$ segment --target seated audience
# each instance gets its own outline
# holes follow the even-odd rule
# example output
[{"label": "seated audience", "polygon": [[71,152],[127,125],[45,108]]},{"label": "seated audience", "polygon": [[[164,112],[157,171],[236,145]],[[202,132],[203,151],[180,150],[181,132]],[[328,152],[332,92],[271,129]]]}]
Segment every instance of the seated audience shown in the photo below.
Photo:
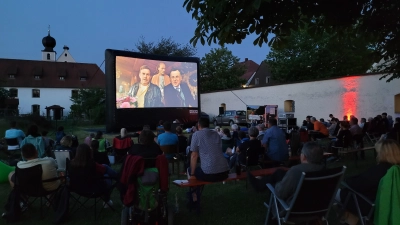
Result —
[{"label": "seated audience", "polygon": [[[332,145],[339,148],[342,147],[348,147],[351,145],[352,139],[352,135],[349,129],[350,127],[350,125],[348,121],[341,121],[339,125],[340,127],[339,132],[338,130],[338,135],[336,136],[336,140],[332,140]],[[338,149],[334,147],[332,152],[336,157],[338,154]]]},{"label": "seated audience", "polygon": [[88,135],[90,136],[88,136],[84,139],[84,143],[90,146],[91,142],[95,137],[95,133],[92,132]]},{"label": "seated audience", "polygon": [[163,122],[165,121],[161,120],[160,119],[159,124],[156,128],[157,134],[157,136],[165,132],[163,124],[165,123]]},{"label": "seated audience", "polygon": [[366,123],[366,118],[361,118],[359,126],[360,126],[360,128],[364,129],[364,127]]},{"label": "seated audience", "polygon": [[[331,120],[331,124],[328,128],[329,134],[331,136],[336,136],[337,132],[338,129],[335,128],[339,127],[338,123],[336,119],[337,118],[335,118]],[[336,130],[336,134],[335,132]]]},{"label": "seated audience", "polygon": [[53,140],[47,136],[48,132],[49,131],[42,131],[42,137],[45,143],[45,153],[48,157],[52,156],[52,150],[54,146],[54,140]]},{"label": "seated audience", "polygon": [[76,148],[72,148],[72,137],[68,135],[67,135],[63,137],[60,142],[60,145],[56,147],[56,150],[68,150],[70,153],[70,159],[73,159],[76,153]]},{"label": "seated audience", "polygon": [[56,133],[56,145],[60,145],[60,142],[62,138],[66,135],[64,132],[64,128],[63,126],[59,126]]},{"label": "seated audience", "polygon": [[351,133],[353,136],[356,135],[362,135],[363,133],[362,134],[362,129],[358,124],[358,119],[354,117],[350,119],[350,127],[349,129]]},{"label": "seated audience", "polygon": [[231,140],[232,138],[230,131],[228,128],[224,128],[222,131],[223,134],[221,138],[223,140]]},{"label": "seated audience", "polygon": [[[248,165],[255,165],[258,163],[259,155],[262,155],[264,151],[263,147],[262,149],[261,141],[257,139],[258,134],[259,130],[255,127],[250,127],[249,130],[249,137],[251,138],[247,138],[244,136],[241,140],[242,143],[235,149],[235,154],[231,157],[230,162],[230,168],[233,168],[235,164],[246,165],[246,156],[248,156],[249,160]],[[239,134],[240,137],[244,135]]]},{"label": "seated audience", "polygon": [[320,122],[326,127],[328,128],[330,125],[330,123],[328,122],[324,122],[326,121],[322,118],[320,118]]},{"label": "seated audience", "polygon": [[306,119],[307,125],[306,123],[307,129],[308,130],[311,131],[309,130],[314,130],[314,125],[311,121],[312,116],[307,116]]},{"label": "seated audience", "polygon": [[[152,131],[148,130],[144,130],[140,133],[139,138],[139,144],[134,144],[128,152],[129,155],[133,155],[140,156],[144,158],[155,158],[159,155],[162,155],[163,153],[160,147],[154,140],[155,135]],[[146,168],[148,167],[152,167],[150,166],[146,166]]]},{"label": "seated audience", "polygon": [[98,152],[106,152],[111,146],[111,145],[107,139],[103,137],[103,132],[101,131],[97,131],[96,135],[93,140],[96,140],[100,143],[99,144]]},{"label": "seated audience", "polygon": [[259,124],[257,125],[258,131],[258,136],[264,135],[265,131],[265,125],[263,124]]},{"label": "seated audience", "polygon": [[[112,184],[112,179],[117,179],[117,173],[112,169],[108,165],[100,164],[94,161],[93,157],[93,153],[91,149],[88,145],[84,144],[80,144],[77,148],[75,157],[70,163],[70,167],[69,172],[70,182],[73,187],[75,191],[88,192],[103,193],[110,189],[110,191],[104,194],[102,198],[104,202],[108,202],[109,206],[114,203],[110,200],[111,191],[110,188]],[[112,178],[110,179],[94,179],[102,176]],[[91,177],[93,182],[86,180],[88,178],[87,175]],[[92,144],[97,141],[93,140]]]},{"label": "seated audience", "polygon": [[34,145],[36,150],[38,151],[38,157],[41,158],[45,157],[46,155],[45,142],[40,133],[39,134],[38,126],[36,125],[31,125],[28,129],[25,139],[22,140],[20,145],[21,149],[24,145],[29,143]]},{"label": "seated audience", "polygon": [[[187,172],[191,175],[189,179],[196,179],[206,181],[215,182],[225,180],[228,176],[229,168],[228,164],[226,160],[221,152],[221,139],[217,132],[209,129],[209,118],[200,118],[198,123],[199,131],[193,134],[190,147],[191,155],[190,167]],[[197,160],[200,156],[200,167],[197,167]]]},{"label": "seated audience", "polygon": [[92,151],[93,156],[93,160],[97,163],[106,165],[110,166],[111,165],[110,161],[108,157],[108,153],[106,152],[99,152],[99,141],[97,140],[92,140],[90,147]]},{"label": "seated audience", "polygon": [[17,125],[16,121],[11,121],[10,124],[10,129],[6,130],[5,133],[5,137],[6,139],[10,139],[17,138],[19,144],[25,137],[25,135],[22,130],[16,128],[17,126]]},{"label": "seated audience", "polygon": [[387,139],[398,140],[396,141],[400,142],[400,117],[396,117],[398,118],[395,118],[395,122],[392,129],[390,131],[387,135]]},{"label": "seated audience", "polygon": [[394,118],[390,115],[387,116],[388,122],[389,131],[391,128],[393,128],[394,123],[393,119]]},{"label": "seated audience", "polygon": [[277,120],[273,118],[274,119],[269,119],[268,124],[268,128],[266,131],[262,140],[262,144],[265,146],[266,150],[266,155],[267,159],[275,161],[287,161],[289,157],[288,148],[288,146],[286,140],[286,135],[283,130],[277,127]]},{"label": "seated audience", "polygon": [[231,127],[232,132],[231,135],[232,140],[233,138],[234,144],[235,146],[239,146],[240,145],[240,141],[238,135],[239,130],[239,126],[236,124],[232,124]]},{"label": "seated audience", "polygon": [[324,124],[319,121],[317,121],[315,117],[311,117],[311,119],[310,120],[313,125],[314,130],[313,128],[312,136],[314,139],[318,139],[327,137],[329,136],[329,132],[327,128]]},{"label": "seated audience", "polygon": [[[27,161],[21,161],[17,163],[17,167],[21,169],[26,169],[38,165],[42,165],[42,180],[47,180],[53,178],[58,177],[57,172],[57,166],[56,161],[52,158],[45,157],[45,158],[38,158],[38,152],[33,144],[28,143],[22,146],[21,151],[23,158]],[[43,182],[43,188],[48,191],[52,191],[57,189],[60,184],[59,180],[48,182]],[[9,181],[12,188],[15,182],[15,172],[11,172],[9,175]]]},{"label": "seated audience", "polygon": [[187,137],[183,135],[183,131],[181,127],[182,126],[178,126],[176,129],[176,133],[178,137],[178,145],[179,153],[186,153],[187,143],[188,138]]},{"label": "seated audience", "polygon": [[[363,195],[373,202],[374,202],[377,194],[379,183],[382,178],[386,173],[391,166],[396,165],[400,165],[400,146],[396,141],[392,140],[381,140],[376,143],[375,146],[377,153],[377,165],[372,167],[358,175],[347,178],[345,181],[347,185],[357,192]],[[356,215],[357,213],[355,205],[352,199],[351,199],[346,210],[347,210],[343,218],[347,224],[353,225],[357,224],[359,219]],[[370,205],[363,200],[358,198],[359,205],[362,215],[367,215],[370,209]],[[337,195],[336,200],[344,203],[349,192],[349,190],[345,189],[339,189]]]},{"label": "seated audience", "polygon": [[[171,130],[172,124],[169,122],[167,121],[163,124],[165,132],[159,135],[157,139],[158,144],[161,146],[171,145],[175,145],[178,147],[179,142],[178,137],[177,135],[171,132]],[[165,155],[167,159],[172,159],[175,155],[176,154],[169,153]]]}]

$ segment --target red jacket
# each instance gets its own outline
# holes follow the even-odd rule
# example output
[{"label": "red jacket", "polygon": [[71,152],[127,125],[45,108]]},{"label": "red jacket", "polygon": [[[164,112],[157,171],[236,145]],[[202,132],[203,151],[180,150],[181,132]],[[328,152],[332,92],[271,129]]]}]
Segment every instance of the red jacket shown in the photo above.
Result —
[{"label": "red jacket", "polygon": [[[120,181],[123,185],[127,185],[127,190],[124,196],[123,203],[126,205],[130,205],[134,202],[136,194],[136,189],[135,182],[132,182],[132,180],[136,180],[137,177],[142,175],[144,171],[144,160],[141,156],[127,155],[126,162],[125,160],[125,165],[122,172]],[[165,192],[168,190],[168,172],[169,174],[168,165],[168,161],[164,155],[159,155],[156,159],[156,168],[158,169],[160,178],[160,189]]]}]

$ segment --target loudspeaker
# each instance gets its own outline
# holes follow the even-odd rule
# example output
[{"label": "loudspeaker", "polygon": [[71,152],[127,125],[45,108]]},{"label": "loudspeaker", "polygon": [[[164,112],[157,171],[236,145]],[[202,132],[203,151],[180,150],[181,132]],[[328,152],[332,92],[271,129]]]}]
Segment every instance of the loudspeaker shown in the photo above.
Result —
[{"label": "loudspeaker", "polygon": [[296,126],[297,124],[297,118],[287,118],[287,125],[290,126]]},{"label": "loudspeaker", "polygon": [[219,107],[219,112],[220,116],[222,114],[224,114],[224,107]]},{"label": "loudspeaker", "polygon": [[61,118],[61,110],[59,109],[54,109],[54,120],[60,120]]}]

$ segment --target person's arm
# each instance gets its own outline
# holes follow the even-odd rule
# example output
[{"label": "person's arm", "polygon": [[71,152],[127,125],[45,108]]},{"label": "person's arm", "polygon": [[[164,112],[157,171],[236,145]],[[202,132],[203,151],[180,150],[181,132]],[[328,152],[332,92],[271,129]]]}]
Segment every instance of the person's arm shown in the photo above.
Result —
[{"label": "person's arm", "polygon": [[194,175],[197,164],[198,154],[198,152],[194,151],[192,151],[191,153],[190,168],[191,169],[190,173],[191,171],[190,175],[191,173],[190,179],[196,179],[196,177]]},{"label": "person's arm", "polygon": [[293,195],[293,194],[296,189],[298,182],[300,176],[296,176],[296,172],[293,169],[289,170],[280,182],[276,183],[275,188],[275,195],[281,199],[286,201],[289,197]]}]

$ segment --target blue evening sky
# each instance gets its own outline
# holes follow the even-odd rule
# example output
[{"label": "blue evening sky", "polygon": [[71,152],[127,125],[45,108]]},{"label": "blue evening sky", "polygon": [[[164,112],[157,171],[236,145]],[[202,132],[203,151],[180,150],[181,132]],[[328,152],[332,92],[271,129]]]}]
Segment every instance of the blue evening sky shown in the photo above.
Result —
[{"label": "blue evening sky", "polygon": [[[57,45],[54,50],[58,53],[57,57],[62,53],[64,44],[70,47],[71,54],[77,62],[102,64],[104,58],[104,50],[108,48],[121,50],[128,49],[133,49],[140,36],[144,36],[146,41],[156,41],[163,37],[171,37],[177,42],[183,44],[188,43],[194,32],[196,23],[182,6],[184,0],[119,0],[115,1],[97,0],[71,0],[67,1],[35,0],[2,0],[0,4],[0,58],[6,58],[36,60],[41,60],[41,52],[44,48],[41,42],[42,38],[47,35],[47,26],[51,25],[51,35],[56,39]],[[252,34],[242,44],[226,45],[234,54],[243,61],[247,57],[259,64],[265,59],[269,51],[269,47],[265,44],[261,48],[252,44],[256,37]],[[202,57],[218,45],[202,46],[199,42],[197,46],[197,57]]]}]

